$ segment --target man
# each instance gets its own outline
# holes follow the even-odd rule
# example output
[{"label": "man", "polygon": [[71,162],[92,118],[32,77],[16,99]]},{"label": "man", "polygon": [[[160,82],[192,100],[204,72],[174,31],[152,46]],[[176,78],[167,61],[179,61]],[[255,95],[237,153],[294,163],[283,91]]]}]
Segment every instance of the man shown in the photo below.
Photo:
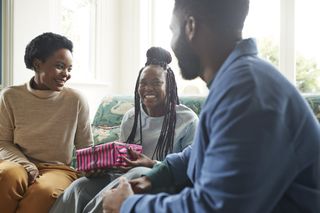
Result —
[{"label": "man", "polygon": [[[172,48],[178,60],[182,75],[188,80],[199,76],[207,83],[210,90],[207,100],[203,107],[194,143],[181,153],[169,155],[162,164],[157,165],[147,176],[129,182],[122,180],[118,188],[105,192],[104,205],[105,212],[129,212],[176,212],[271,213],[291,213],[320,212],[320,163],[319,159],[320,139],[320,128],[313,114],[301,95],[273,66],[258,58],[255,42],[251,39],[242,40],[241,33],[249,5],[249,0],[175,0],[175,4],[171,26],[173,33]],[[188,183],[192,183],[177,194],[133,195],[132,185],[134,191],[146,192],[150,188],[155,189],[172,184]]]}]

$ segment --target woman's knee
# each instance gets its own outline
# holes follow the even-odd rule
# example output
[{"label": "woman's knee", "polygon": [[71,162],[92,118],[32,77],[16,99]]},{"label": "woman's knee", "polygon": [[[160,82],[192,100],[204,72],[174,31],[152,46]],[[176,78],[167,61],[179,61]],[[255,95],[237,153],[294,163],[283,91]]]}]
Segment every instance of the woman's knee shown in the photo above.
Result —
[{"label": "woman's knee", "polygon": [[28,187],[28,176],[26,170],[22,166],[17,163],[6,161],[0,161],[0,204],[3,212],[15,212],[16,209],[19,202],[23,197]]},{"label": "woman's knee", "polygon": [[1,161],[0,164],[0,188],[5,188],[12,187],[17,188],[15,187],[19,186],[24,189],[26,189],[28,184],[28,175],[24,167],[17,163],[8,161]]}]

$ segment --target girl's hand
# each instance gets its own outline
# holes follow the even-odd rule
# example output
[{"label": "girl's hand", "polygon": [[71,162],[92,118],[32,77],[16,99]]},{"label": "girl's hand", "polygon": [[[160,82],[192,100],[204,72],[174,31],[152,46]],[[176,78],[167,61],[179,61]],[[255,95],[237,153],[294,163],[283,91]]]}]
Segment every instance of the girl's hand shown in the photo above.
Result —
[{"label": "girl's hand", "polygon": [[122,158],[127,162],[128,166],[129,167],[133,167],[142,166],[152,168],[156,162],[156,161],[151,159],[145,155],[141,153],[139,153],[135,151],[130,148],[128,150],[130,156],[136,160],[131,160],[125,157]]}]

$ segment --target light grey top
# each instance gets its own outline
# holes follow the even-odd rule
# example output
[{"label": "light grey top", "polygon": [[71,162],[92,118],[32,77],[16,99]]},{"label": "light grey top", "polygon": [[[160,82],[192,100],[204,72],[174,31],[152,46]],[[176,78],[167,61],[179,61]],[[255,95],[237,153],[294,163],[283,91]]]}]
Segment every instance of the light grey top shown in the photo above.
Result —
[{"label": "light grey top", "polygon": [[[176,106],[176,123],[174,141],[173,152],[179,152],[192,143],[198,121],[198,116],[189,108],[181,104]],[[143,147],[143,153],[151,158],[154,152],[161,130],[164,116],[158,117],[152,117],[146,114],[146,113],[141,106],[141,120]],[[126,141],[129,136],[131,132],[134,120],[134,108],[133,108],[126,112],[122,120],[120,131],[120,141]],[[136,134],[134,142],[140,144],[140,129],[139,118],[138,122]]]}]

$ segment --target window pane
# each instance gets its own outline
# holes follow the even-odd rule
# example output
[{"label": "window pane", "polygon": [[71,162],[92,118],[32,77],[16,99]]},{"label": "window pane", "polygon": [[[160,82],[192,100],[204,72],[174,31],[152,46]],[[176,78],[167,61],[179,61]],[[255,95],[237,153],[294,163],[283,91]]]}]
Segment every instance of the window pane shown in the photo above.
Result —
[{"label": "window pane", "polygon": [[315,0],[300,0],[296,2],[296,65],[296,76],[297,86],[301,92],[307,93],[311,93],[320,92],[320,56],[319,52],[320,46],[320,28],[318,27],[320,18],[319,7],[320,9],[320,2]]},{"label": "window pane", "polygon": [[250,0],[250,7],[248,16],[246,20],[243,33],[244,37],[252,37],[256,38],[259,51],[259,54],[265,59],[272,63],[278,67],[279,65],[279,52],[280,18],[280,5],[279,0],[271,0],[267,1],[263,0]]},{"label": "window pane", "polygon": [[61,29],[62,33],[72,40],[74,45],[73,58],[73,69],[71,81],[83,82],[94,79],[93,53],[94,54],[92,45],[93,43],[93,29],[95,20],[94,19],[94,0],[62,0],[61,3],[62,8],[61,13],[62,18],[61,23]]}]

